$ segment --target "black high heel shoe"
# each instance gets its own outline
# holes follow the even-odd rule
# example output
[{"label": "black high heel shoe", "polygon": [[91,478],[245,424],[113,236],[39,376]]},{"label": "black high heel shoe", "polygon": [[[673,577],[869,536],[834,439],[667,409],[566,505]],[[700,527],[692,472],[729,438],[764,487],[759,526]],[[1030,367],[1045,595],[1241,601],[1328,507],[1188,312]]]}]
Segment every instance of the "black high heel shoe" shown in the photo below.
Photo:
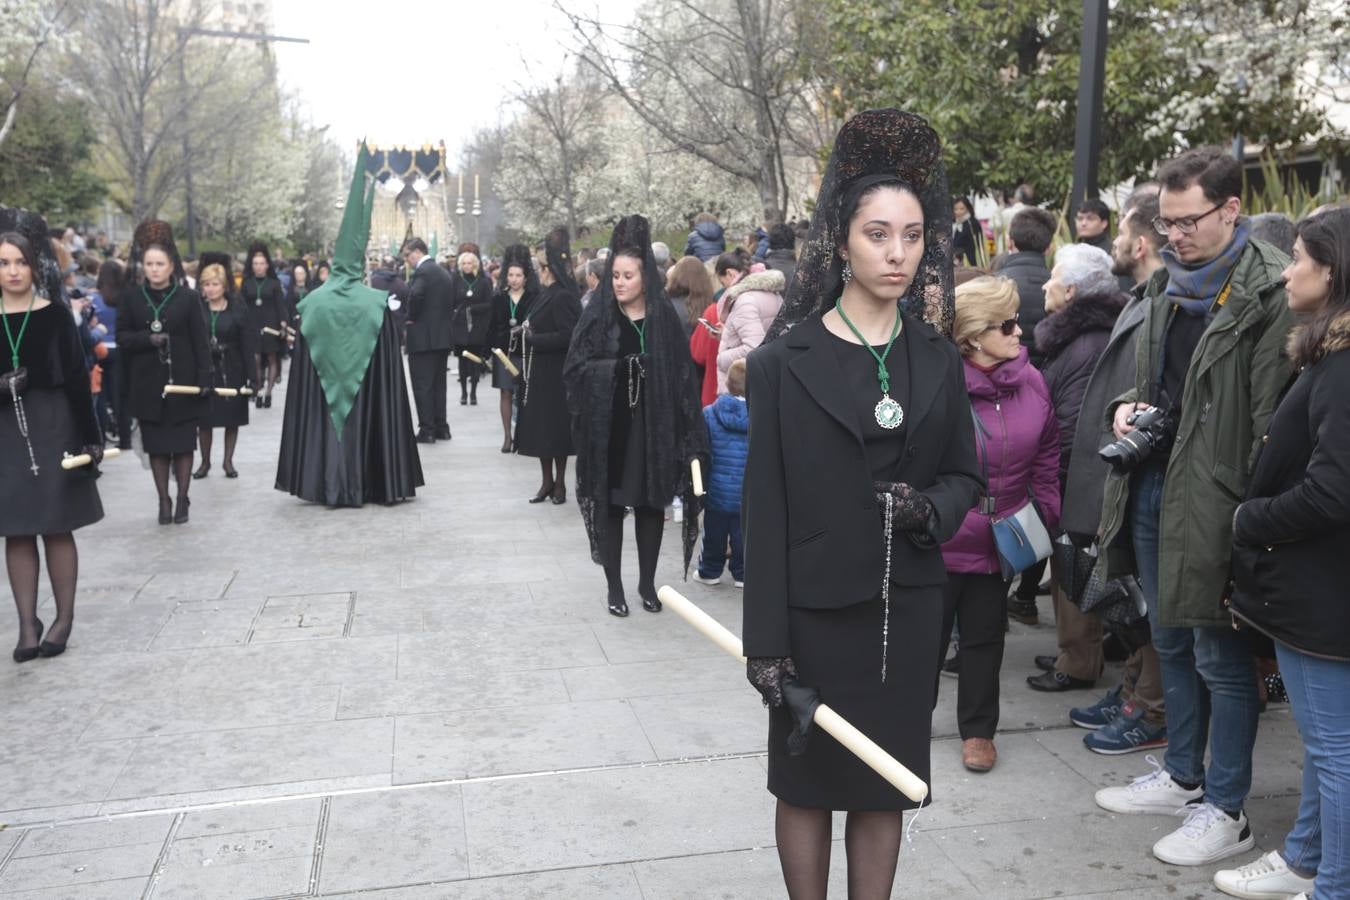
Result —
[{"label": "black high heel shoe", "polygon": [[629,609],[624,598],[620,597],[616,599],[611,597],[608,601],[608,612],[612,615],[618,617],[627,617],[629,614]]},{"label": "black high heel shoe", "polygon": [[158,524],[163,525],[171,524],[173,520],[173,512],[172,501],[166,498],[159,500]]},{"label": "black high heel shoe", "polygon": [[223,465],[223,469],[226,479],[233,479],[238,478],[238,472],[232,465]]},{"label": "black high heel shoe", "polygon": [[65,640],[59,643],[52,641],[42,640],[37,649],[38,655],[44,658],[49,658],[59,656],[65,652],[69,638],[69,630]]},{"label": "black high heel shoe", "polygon": [[183,524],[189,522],[189,513],[190,501],[188,497],[184,496],[178,499],[177,506],[172,519],[174,524]]},{"label": "black high heel shoe", "polygon": [[551,484],[546,487],[541,488],[540,492],[535,496],[529,499],[528,503],[535,504],[541,503],[550,498],[554,490],[554,486]]},{"label": "black high heel shoe", "polygon": [[501,449],[501,453],[508,454],[512,452],[512,443],[510,438],[506,438]]},{"label": "black high heel shoe", "polygon": [[566,503],[567,499],[567,493],[565,485],[560,484],[555,487],[550,500],[553,505],[562,505]]},{"label": "black high heel shoe", "polygon": [[16,647],[13,652],[12,656],[14,663],[22,663],[30,661],[38,657],[41,651],[43,644],[40,639],[44,630],[44,626],[41,620],[37,620],[38,629],[39,645],[31,648],[24,648]]},{"label": "black high heel shoe", "polygon": [[208,462],[204,462],[193,472],[191,477],[195,480],[200,480],[206,478],[211,468],[211,464]]},{"label": "black high heel shoe", "polygon": [[645,610],[652,613],[658,613],[662,611],[664,605],[654,593],[650,598],[644,597],[642,601],[642,605]]},{"label": "black high heel shoe", "polygon": [[270,409],[272,405],[272,396],[269,392],[264,399],[263,408]]}]

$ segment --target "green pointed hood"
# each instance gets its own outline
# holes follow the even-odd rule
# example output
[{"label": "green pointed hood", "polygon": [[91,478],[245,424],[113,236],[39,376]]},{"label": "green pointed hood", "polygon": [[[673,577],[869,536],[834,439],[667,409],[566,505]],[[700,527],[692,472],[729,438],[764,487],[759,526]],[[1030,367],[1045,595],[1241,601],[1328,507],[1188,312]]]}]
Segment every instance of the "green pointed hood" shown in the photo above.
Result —
[{"label": "green pointed hood", "polygon": [[374,181],[366,190],[365,185],[368,150],[364,142],[360,146],[328,280],[296,304],[301,317],[300,329],[327,402],[330,418],[339,440],[374,351],[387,307],[387,292],[372,289],[363,283],[364,261],[374,197]]}]

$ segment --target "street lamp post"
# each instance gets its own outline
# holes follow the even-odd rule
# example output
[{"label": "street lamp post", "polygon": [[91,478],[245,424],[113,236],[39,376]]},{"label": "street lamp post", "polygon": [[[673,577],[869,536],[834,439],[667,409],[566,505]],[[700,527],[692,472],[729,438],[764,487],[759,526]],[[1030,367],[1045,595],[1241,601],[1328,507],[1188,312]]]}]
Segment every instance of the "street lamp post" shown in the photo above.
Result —
[{"label": "street lamp post", "polygon": [[[190,36],[199,36],[254,40],[260,42],[309,44],[309,39],[241,31],[237,32],[200,28],[181,27],[177,29],[178,43],[178,63],[180,82],[186,98],[187,84],[185,61],[187,41]],[[192,169],[189,128],[185,125],[182,130],[184,165],[186,228],[189,256],[196,257],[196,226],[193,204]],[[186,114],[186,102],[183,109]]]},{"label": "street lamp post", "polygon": [[1073,212],[1087,199],[1098,195],[1098,172],[1101,144],[1101,123],[1103,111],[1103,90],[1105,74],[1105,58],[1108,33],[1107,0],[1083,0],[1083,20],[1072,188],[1070,198],[1070,226],[1075,232]]}]

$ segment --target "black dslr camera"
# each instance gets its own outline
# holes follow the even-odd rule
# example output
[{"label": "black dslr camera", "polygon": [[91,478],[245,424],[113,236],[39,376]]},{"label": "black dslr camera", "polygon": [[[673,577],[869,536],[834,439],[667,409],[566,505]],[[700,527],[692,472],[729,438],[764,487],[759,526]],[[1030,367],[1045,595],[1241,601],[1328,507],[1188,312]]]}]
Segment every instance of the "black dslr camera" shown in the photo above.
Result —
[{"label": "black dslr camera", "polygon": [[1155,406],[1150,406],[1131,415],[1126,421],[1136,429],[1099,450],[1099,456],[1117,471],[1123,473],[1132,471],[1154,453],[1165,454],[1170,450],[1175,436],[1174,432],[1175,420],[1169,413]]}]

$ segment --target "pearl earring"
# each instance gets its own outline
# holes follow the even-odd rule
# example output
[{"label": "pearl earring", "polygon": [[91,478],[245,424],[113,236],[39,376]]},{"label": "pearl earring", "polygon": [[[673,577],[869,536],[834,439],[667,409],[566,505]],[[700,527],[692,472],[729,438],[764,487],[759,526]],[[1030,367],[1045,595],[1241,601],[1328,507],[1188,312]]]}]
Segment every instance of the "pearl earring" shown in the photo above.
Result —
[{"label": "pearl earring", "polygon": [[982,352],[982,345],[978,343],[974,343],[974,349],[978,352]]}]

